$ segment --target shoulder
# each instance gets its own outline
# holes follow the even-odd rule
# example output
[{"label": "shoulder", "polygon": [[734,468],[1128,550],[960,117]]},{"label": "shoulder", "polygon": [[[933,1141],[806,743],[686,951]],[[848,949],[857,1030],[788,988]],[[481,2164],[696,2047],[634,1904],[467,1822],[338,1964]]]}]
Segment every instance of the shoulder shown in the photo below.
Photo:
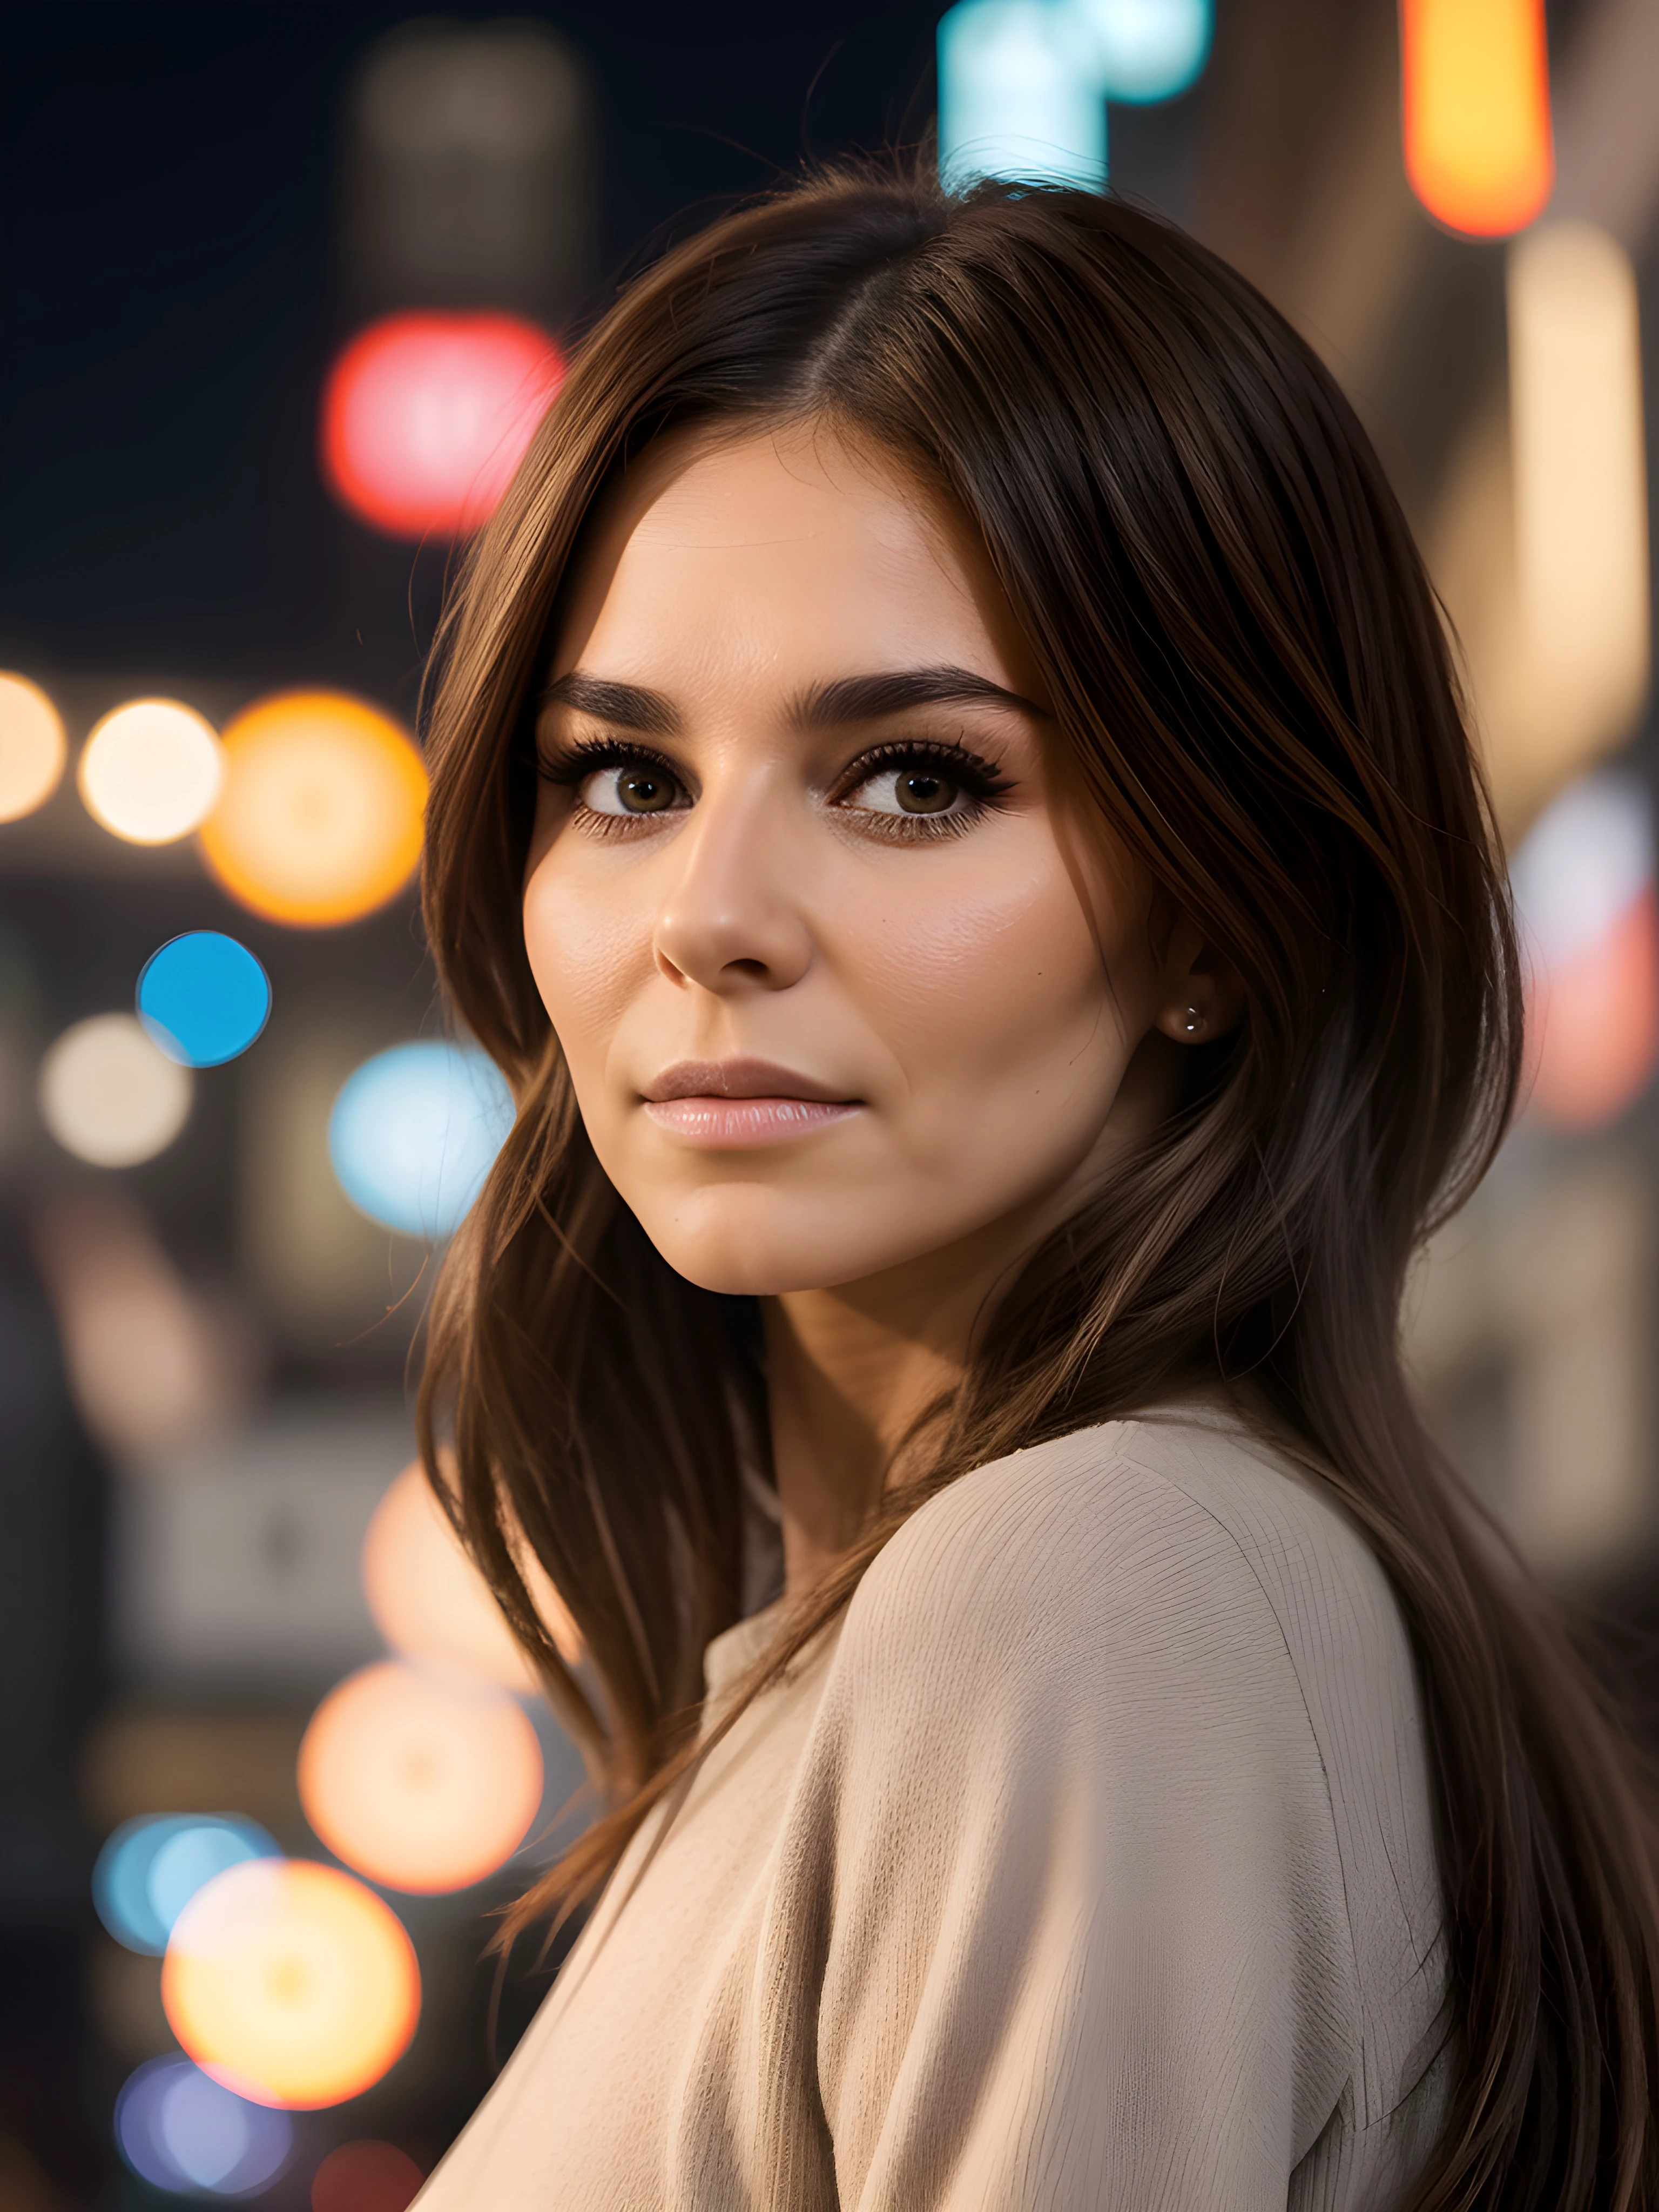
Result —
[{"label": "shoulder", "polygon": [[972,1470],[913,1515],[872,1566],[850,1608],[846,1631],[854,1645],[953,1647],[961,1643],[1031,1664],[1082,1646],[1109,1662],[1126,1641],[1139,1649],[1178,1641],[1188,1655],[1212,1645],[1219,1658],[1250,1642],[1278,1645],[1296,1672],[1329,1648],[1373,1645],[1393,1661],[1401,1631],[1386,1578],[1361,1534],[1310,1478],[1234,1428],[1205,1416],[1172,1413],[1079,1431]]},{"label": "shoulder", "polygon": [[891,1832],[978,1832],[992,1809],[1012,1806],[1036,1864],[1077,1838],[1099,1896],[1139,1911],[1174,1899],[1197,1925],[1220,1902],[1236,1927],[1273,1923],[1313,2013],[1349,2007],[1358,2057],[1354,2094],[1365,2124],[1388,2113],[1419,2076],[1434,2047],[1447,1975],[1426,1737],[1410,1640],[1387,1575],[1333,1492],[1253,1438],[1204,1414],[1170,1413],[1079,1431],[974,1470],[917,1510],[871,1566],[847,1611],[821,1711],[844,1811],[860,1836],[872,1826],[869,1801],[892,1802]]}]

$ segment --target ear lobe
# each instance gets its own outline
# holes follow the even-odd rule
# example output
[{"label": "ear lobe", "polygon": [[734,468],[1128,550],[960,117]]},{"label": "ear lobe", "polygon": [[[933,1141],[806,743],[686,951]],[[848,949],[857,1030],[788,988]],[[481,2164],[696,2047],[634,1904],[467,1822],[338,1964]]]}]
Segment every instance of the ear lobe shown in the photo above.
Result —
[{"label": "ear lobe", "polygon": [[1200,942],[1185,963],[1185,972],[1174,985],[1154,1026],[1175,1042],[1188,1045],[1211,1042],[1231,1031],[1243,1017],[1243,998],[1242,986],[1232,965]]}]

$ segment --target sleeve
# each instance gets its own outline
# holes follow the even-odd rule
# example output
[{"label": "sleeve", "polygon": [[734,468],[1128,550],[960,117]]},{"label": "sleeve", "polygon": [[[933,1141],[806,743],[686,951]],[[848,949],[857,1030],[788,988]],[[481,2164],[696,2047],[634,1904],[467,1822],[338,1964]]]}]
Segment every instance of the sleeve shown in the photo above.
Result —
[{"label": "sleeve", "polygon": [[1231,1537],[1162,1478],[1126,1465],[1056,1472],[1051,1462],[977,1496],[970,1477],[916,1517],[872,1569],[848,1612],[802,1778],[800,1850],[780,1878],[803,1883],[798,1925],[818,1924],[815,2075],[836,2203],[846,2212],[1283,2212],[1293,2169],[1330,2118],[1354,2065],[1355,1977],[1328,1795],[1314,1736],[1274,1613]]}]

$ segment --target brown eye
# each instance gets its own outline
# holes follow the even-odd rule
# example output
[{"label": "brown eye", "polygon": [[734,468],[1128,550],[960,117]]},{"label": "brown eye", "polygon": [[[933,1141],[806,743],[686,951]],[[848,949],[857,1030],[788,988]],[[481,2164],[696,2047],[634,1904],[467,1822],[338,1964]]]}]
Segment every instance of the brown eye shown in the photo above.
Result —
[{"label": "brown eye", "polygon": [[682,796],[677,779],[659,768],[644,763],[605,769],[586,778],[580,787],[580,801],[592,812],[614,817],[648,815],[672,810]]},{"label": "brown eye", "polygon": [[897,775],[895,781],[895,793],[901,811],[915,814],[932,814],[949,811],[958,795],[958,787],[950,780],[934,772],[919,769]]},{"label": "brown eye", "polygon": [[885,815],[937,817],[967,811],[963,785],[940,769],[922,762],[881,769],[867,778],[852,797],[860,810]]}]

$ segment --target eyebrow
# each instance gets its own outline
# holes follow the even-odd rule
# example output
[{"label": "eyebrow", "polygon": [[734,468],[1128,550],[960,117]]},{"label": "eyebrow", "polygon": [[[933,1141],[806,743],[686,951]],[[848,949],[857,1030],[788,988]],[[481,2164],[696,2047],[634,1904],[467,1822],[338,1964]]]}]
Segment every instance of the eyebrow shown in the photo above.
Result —
[{"label": "eyebrow", "polygon": [[[922,705],[986,703],[1010,707],[1036,718],[1046,718],[1045,708],[969,669],[946,665],[845,678],[810,687],[788,703],[786,720],[797,731],[814,731],[878,720]],[[682,726],[680,714],[666,695],[641,686],[595,678],[577,670],[557,679],[542,693],[542,707],[562,705],[616,727],[659,736],[677,734]]]},{"label": "eyebrow", "polygon": [[575,670],[557,679],[544,690],[540,702],[542,708],[560,704],[614,726],[654,735],[671,735],[679,731],[681,717],[666,696],[641,686],[598,678]]}]

